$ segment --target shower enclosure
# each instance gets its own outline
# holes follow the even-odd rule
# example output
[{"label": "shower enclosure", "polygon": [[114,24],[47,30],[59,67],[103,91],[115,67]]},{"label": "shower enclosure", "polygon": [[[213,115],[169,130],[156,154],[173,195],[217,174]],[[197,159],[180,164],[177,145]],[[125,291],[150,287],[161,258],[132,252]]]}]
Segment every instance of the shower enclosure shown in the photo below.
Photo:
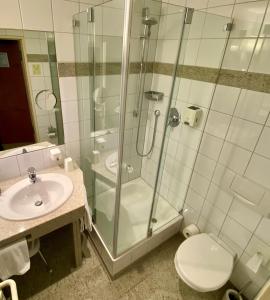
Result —
[{"label": "shower enclosure", "polygon": [[[81,165],[87,190],[88,200],[93,212],[94,229],[92,233],[92,238],[111,274],[115,274],[132,262],[177,232],[180,228],[185,198],[190,180],[199,144],[191,149],[185,143],[181,144],[181,137],[185,141],[190,130],[198,132],[198,141],[202,136],[202,131],[208,111],[202,105],[203,117],[197,128],[193,129],[182,123],[180,116],[184,108],[193,104],[183,98],[185,92],[183,76],[195,76],[185,71],[185,66],[193,64],[191,54],[194,50],[196,39],[201,38],[204,33],[202,29],[205,22],[210,26],[219,26],[216,31],[220,53],[216,68],[220,66],[227,40],[228,33],[223,27],[231,21],[227,18],[153,0],[113,0],[88,9],[74,16],[75,49],[80,119],[80,139]],[[201,56],[202,66],[206,59],[203,55],[208,56],[205,49]]]}]

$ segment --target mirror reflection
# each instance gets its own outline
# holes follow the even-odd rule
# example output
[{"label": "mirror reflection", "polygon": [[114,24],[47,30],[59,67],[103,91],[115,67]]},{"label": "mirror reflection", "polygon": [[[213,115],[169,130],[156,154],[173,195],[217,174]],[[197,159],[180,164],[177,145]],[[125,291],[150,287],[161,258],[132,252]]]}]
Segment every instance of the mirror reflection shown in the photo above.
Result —
[{"label": "mirror reflection", "polygon": [[0,33],[0,158],[40,149],[53,145],[64,144],[63,126],[57,68],[54,34],[50,32],[11,30],[1,30]]}]

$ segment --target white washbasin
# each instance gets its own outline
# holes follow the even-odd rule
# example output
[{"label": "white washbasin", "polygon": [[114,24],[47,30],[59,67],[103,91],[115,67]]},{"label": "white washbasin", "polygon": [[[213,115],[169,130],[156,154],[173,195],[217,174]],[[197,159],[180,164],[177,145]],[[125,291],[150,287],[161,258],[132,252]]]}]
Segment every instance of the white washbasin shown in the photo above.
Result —
[{"label": "white washbasin", "polygon": [[105,166],[107,170],[111,172],[111,173],[116,175],[117,174],[118,164],[118,153],[116,152],[111,153],[113,154],[108,155],[108,156],[105,161]]},{"label": "white washbasin", "polygon": [[0,199],[0,217],[10,220],[26,220],[36,218],[52,212],[62,205],[70,196],[73,190],[73,182],[66,176],[61,174],[51,173],[37,175],[37,179],[36,183],[31,183],[28,177],[18,182],[1,194]]}]

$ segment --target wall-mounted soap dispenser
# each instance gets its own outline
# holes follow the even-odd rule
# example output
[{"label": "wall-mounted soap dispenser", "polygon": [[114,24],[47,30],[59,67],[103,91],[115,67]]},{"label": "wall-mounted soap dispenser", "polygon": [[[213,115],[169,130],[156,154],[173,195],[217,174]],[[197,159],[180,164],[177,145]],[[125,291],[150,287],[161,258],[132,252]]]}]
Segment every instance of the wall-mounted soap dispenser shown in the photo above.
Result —
[{"label": "wall-mounted soap dispenser", "polygon": [[195,106],[190,106],[185,108],[182,117],[182,122],[186,125],[193,127],[194,127],[198,126],[202,114],[202,110],[199,107]]}]

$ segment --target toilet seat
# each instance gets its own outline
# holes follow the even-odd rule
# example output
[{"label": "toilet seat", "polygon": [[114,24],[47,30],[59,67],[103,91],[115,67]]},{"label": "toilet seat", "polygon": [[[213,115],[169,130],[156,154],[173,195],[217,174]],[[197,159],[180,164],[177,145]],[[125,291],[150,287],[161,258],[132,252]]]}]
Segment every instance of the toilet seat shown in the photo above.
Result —
[{"label": "toilet seat", "polygon": [[175,256],[175,266],[178,274],[187,285],[200,292],[206,292],[216,290],[223,286],[229,279],[233,270],[234,260],[233,255],[219,244],[206,233],[202,233],[191,237],[184,241],[179,247]]}]

